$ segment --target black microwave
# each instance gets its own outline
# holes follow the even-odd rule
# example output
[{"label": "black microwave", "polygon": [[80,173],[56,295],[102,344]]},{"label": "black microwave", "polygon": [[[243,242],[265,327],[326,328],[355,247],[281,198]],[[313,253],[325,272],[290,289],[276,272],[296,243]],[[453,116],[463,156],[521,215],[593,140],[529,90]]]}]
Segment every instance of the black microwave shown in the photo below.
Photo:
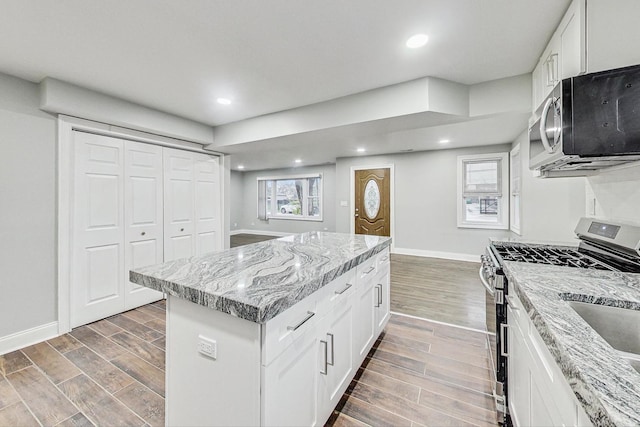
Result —
[{"label": "black microwave", "polygon": [[627,162],[640,160],[640,65],[567,78],[558,83],[545,100],[539,110],[539,117],[529,129],[529,148],[530,169],[539,171],[544,176],[587,175],[589,171],[593,171]]}]

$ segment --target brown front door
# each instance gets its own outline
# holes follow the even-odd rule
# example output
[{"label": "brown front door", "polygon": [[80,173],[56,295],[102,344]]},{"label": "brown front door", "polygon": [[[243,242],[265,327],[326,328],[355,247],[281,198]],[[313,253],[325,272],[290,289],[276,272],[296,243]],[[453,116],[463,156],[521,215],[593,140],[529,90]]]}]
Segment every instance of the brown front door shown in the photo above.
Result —
[{"label": "brown front door", "polygon": [[355,234],[390,236],[390,169],[385,168],[383,169],[377,169],[359,170],[355,171]]}]

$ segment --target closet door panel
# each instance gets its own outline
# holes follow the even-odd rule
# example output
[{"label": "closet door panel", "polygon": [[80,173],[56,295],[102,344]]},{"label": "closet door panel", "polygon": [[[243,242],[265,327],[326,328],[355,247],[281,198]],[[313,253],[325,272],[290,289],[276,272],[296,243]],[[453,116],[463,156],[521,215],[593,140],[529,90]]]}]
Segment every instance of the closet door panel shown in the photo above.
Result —
[{"label": "closet door panel", "polygon": [[219,162],[218,158],[205,155],[195,154],[195,202],[196,254],[200,255],[209,252],[220,250],[219,241],[220,219]]},{"label": "closet door panel", "polygon": [[157,264],[163,262],[163,171],[162,148],[158,146],[130,141],[125,141],[125,219],[126,223],[125,238],[125,252],[126,266],[124,272],[127,294],[125,300],[125,309],[131,309],[163,298],[163,293],[129,282],[129,270],[149,265]]},{"label": "closet door panel", "polygon": [[164,261],[193,256],[195,252],[195,243],[194,234],[195,230],[194,219],[195,202],[194,197],[194,153],[167,148],[163,148],[164,174]]},{"label": "closet door panel", "polygon": [[73,132],[74,154],[74,182],[72,218],[73,227],[71,306],[70,318],[72,327],[82,325],[105,317],[122,310],[125,296],[122,272],[125,266],[123,241],[124,231],[124,220],[123,167],[124,157],[122,140],[80,132]]}]

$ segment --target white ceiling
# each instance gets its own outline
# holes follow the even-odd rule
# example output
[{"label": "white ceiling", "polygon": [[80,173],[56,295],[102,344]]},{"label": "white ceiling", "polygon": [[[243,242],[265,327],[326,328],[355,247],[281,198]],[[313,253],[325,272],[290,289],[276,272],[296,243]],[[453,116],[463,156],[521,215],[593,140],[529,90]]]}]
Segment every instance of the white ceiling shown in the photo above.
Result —
[{"label": "white ceiling", "polygon": [[[571,0],[164,0],[57,0],[0,0],[0,71],[35,82],[48,76],[214,126],[323,101],[430,75],[466,85],[530,72]],[[429,42],[423,49],[409,50],[403,44],[409,36],[420,31],[429,35]],[[215,103],[216,97],[226,97],[234,101],[229,107]],[[245,153],[260,151],[257,145],[243,144]],[[338,136],[326,145],[340,147],[344,140]],[[391,137],[378,134],[378,141]]]}]

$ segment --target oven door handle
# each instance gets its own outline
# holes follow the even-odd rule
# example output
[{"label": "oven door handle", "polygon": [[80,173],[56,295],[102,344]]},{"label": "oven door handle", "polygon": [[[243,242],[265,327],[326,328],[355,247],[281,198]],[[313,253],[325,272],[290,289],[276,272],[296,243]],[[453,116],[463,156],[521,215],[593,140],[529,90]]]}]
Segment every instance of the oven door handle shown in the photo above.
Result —
[{"label": "oven door handle", "polygon": [[482,266],[481,266],[479,270],[479,276],[482,283],[488,292],[493,296],[495,295],[495,290],[491,289],[490,285],[489,285],[484,276],[483,272],[484,270]]}]

